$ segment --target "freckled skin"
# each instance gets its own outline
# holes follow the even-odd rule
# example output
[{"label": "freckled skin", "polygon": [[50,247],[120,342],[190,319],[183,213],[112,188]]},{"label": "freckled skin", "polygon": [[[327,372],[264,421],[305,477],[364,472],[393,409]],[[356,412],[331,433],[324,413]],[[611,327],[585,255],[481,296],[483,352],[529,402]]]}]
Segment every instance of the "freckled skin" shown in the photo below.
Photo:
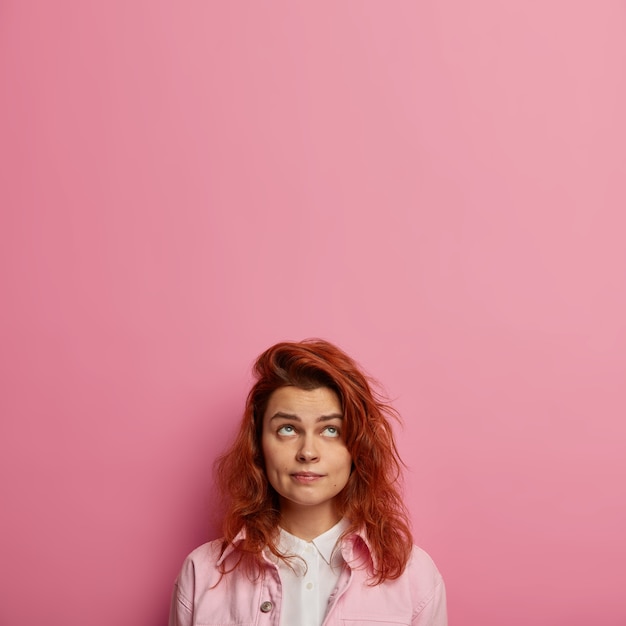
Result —
[{"label": "freckled skin", "polygon": [[279,495],[283,528],[290,519],[306,519],[308,525],[324,531],[339,520],[335,504],[336,498],[346,485],[351,472],[352,460],[342,435],[342,413],[340,401],[335,392],[326,387],[308,390],[287,386],[278,389],[271,395],[264,415],[262,435],[262,446],[268,480]]}]

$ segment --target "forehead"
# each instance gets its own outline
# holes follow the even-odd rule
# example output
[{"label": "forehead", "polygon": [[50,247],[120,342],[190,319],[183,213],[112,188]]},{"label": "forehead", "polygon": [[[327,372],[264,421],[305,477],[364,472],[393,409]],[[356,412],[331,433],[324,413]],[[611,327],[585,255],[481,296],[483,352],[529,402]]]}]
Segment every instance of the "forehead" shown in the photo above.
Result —
[{"label": "forehead", "polygon": [[303,389],[291,386],[279,387],[272,393],[268,401],[264,416],[265,422],[277,414],[293,415],[302,419],[316,419],[322,416],[337,415],[342,415],[341,403],[336,393],[328,387],[320,387],[313,389]]}]

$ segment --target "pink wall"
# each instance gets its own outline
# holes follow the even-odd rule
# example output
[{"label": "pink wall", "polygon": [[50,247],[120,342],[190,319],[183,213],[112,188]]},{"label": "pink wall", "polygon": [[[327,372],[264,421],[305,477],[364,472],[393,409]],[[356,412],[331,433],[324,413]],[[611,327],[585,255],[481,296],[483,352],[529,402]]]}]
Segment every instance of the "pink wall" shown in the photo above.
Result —
[{"label": "pink wall", "polygon": [[212,461],[232,435],[250,378],[249,365],[261,350],[278,339],[322,336],[338,342],[384,383],[406,420],[399,444],[409,467],[407,494],[417,541],[433,555],[448,581],[451,623],[457,626],[624,626],[626,374],[626,117],[626,8],[622,2],[460,0],[407,2],[22,2],[6,0],[0,5],[1,381],[0,415],[0,624],[164,626],[172,580],[188,550],[217,533],[210,477]]}]

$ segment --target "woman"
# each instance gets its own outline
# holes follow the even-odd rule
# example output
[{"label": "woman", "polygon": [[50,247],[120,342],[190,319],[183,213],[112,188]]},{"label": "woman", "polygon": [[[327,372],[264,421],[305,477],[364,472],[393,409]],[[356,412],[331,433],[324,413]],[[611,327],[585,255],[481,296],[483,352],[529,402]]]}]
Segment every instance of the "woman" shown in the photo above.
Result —
[{"label": "woman", "polygon": [[389,422],[394,410],[379,400],[354,361],[337,347],[323,340],[308,340],[297,343],[280,343],[266,350],[255,363],[256,383],[250,391],[240,429],[232,447],[217,463],[217,478],[227,502],[223,539],[204,544],[189,555],[177,580],[171,606],[169,626],[216,625],[263,625],[280,626],[383,625],[443,626],[447,624],[444,581],[425,551],[413,546],[406,513],[397,486],[400,463]]}]

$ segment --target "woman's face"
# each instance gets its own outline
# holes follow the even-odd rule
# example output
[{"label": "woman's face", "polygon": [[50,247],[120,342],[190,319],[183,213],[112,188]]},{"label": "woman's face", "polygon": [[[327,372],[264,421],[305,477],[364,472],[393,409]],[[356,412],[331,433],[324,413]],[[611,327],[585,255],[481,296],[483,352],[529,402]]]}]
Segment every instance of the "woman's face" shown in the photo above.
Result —
[{"label": "woman's face", "polygon": [[306,509],[307,514],[335,515],[335,500],[347,483],[351,472],[352,460],[343,437],[343,414],[338,396],[334,391],[326,387],[306,390],[291,386],[285,386],[274,391],[269,399],[263,420],[262,447],[268,480],[279,495],[282,512]]}]

